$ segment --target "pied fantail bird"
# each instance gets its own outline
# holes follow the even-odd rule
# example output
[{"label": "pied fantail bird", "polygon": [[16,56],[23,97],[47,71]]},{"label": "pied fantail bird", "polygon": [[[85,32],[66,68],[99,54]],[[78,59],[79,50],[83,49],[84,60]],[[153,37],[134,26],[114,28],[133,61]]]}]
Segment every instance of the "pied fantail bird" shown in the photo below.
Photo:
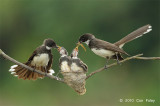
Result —
[{"label": "pied fantail bird", "polygon": [[70,56],[68,56],[68,54],[67,50],[63,47],[59,47],[58,50],[60,54],[59,65],[61,72],[68,72],[72,71],[70,70],[71,60]]},{"label": "pied fantail bird", "polygon": [[79,57],[78,59],[78,46],[72,51],[71,56],[71,67],[72,73],[73,71],[72,78],[73,80],[71,84],[75,91],[80,95],[84,95],[86,92],[86,87],[85,89],[86,80],[85,82],[86,78],[86,74],[88,70],[88,68],[86,64],[84,63],[83,62]]},{"label": "pied fantail bird", "polygon": [[[58,47],[55,42],[51,39],[45,39],[42,45],[37,48],[36,49],[32,54],[26,63],[23,63],[26,65],[35,69],[39,70],[43,72],[45,72],[51,75],[54,73],[54,70],[51,69],[53,60],[53,56],[51,52],[51,49],[54,48],[58,48]],[[43,78],[44,76],[39,74],[35,72],[33,72],[25,68],[18,65],[13,65],[9,71],[14,75],[19,77],[17,78],[20,78],[26,80],[26,79],[31,80],[36,80],[38,78]]]},{"label": "pied fantail bird", "polygon": [[88,70],[88,66],[79,58],[78,57],[78,46],[72,51],[71,56],[71,70],[75,72],[82,72],[86,73]]},{"label": "pied fantail bird", "polygon": [[120,61],[118,60],[123,60],[123,56],[122,58],[121,54],[125,54],[127,55],[129,54],[125,52],[122,48],[126,43],[131,41],[151,31],[152,29],[151,25],[146,25],[134,31],[126,36],[120,40],[114,43],[113,44],[103,40],[101,40],[95,37],[93,34],[87,33],[81,36],[80,36],[78,44],[81,45],[83,44],[81,43],[86,43],[91,50],[97,55],[98,55],[107,59],[107,61],[105,66],[107,69],[107,63],[109,59],[116,59],[118,63]]}]

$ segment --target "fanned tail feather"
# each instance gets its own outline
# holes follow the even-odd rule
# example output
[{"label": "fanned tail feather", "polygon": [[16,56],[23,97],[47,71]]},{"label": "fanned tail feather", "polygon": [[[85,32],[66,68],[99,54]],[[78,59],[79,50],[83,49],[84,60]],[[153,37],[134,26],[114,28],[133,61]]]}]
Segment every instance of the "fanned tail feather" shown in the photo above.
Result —
[{"label": "fanned tail feather", "polygon": [[[16,76],[20,79],[22,79],[27,80],[25,79],[32,80],[36,80],[38,78],[43,78],[44,76],[35,72],[33,72],[29,70],[18,65],[14,65],[12,66],[11,67],[9,71],[11,72],[11,75],[12,73],[15,77]],[[31,64],[24,63],[28,66],[34,68],[43,72],[46,72],[46,70],[45,67],[41,66],[42,67],[37,67],[31,66]],[[49,70],[47,70],[47,74],[48,73],[51,75],[55,72],[51,69]],[[53,71],[50,71],[51,70]]]}]

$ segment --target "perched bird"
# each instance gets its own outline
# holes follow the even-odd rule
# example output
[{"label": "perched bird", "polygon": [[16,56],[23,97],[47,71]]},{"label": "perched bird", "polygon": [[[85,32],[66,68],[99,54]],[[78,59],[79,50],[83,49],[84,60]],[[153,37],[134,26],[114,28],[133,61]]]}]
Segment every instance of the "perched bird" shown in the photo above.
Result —
[{"label": "perched bird", "polygon": [[70,72],[71,70],[70,71],[71,59],[69,55],[68,57],[68,53],[67,50],[63,47],[59,47],[58,50],[61,56],[59,60],[59,64],[61,72]]},{"label": "perched bird", "polygon": [[[53,56],[51,52],[51,49],[54,48],[58,48],[58,47],[55,42],[51,39],[45,39],[42,45],[37,48],[32,54],[26,63],[23,63],[26,65],[35,69],[39,70],[43,72],[45,72],[51,75],[55,72],[53,71],[55,70],[51,69],[53,60]],[[9,71],[14,75],[19,77],[18,78],[24,79],[24,80],[28,79],[29,80],[36,80],[38,78],[43,78],[44,76],[39,74],[35,72],[33,72],[29,70],[18,65],[13,65]]]},{"label": "perched bird", "polygon": [[80,36],[79,40],[78,45],[82,45],[82,43],[86,43],[91,50],[97,55],[98,55],[107,59],[105,67],[107,68],[107,63],[109,59],[116,59],[119,64],[119,60],[123,60],[123,56],[122,58],[121,54],[125,54],[128,55],[122,48],[126,43],[131,41],[137,38],[142,36],[142,35],[147,33],[151,31],[152,29],[151,30],[151,25],[146,25],[134,31],[126,36],[120,40],[113,44],[106,41],[105,41],[95,38],[95,36],[89,33],[83,34],[85,35]]}]

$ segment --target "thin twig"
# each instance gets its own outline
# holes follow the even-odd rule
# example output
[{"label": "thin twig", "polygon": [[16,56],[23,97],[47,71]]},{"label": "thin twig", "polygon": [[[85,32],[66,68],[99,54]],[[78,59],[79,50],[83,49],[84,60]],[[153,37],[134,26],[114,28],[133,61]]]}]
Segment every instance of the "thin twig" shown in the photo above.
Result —
[{"label": "thin twig", "polygon": [[19,62],[16,60],[7,55],[0,49],[0,55],[6,59],[12,62],[25,68],[33,72],[35,72],[50,78],[64,83],[63,79],[60,78],[52,75],[47,74],[43,72],[32,68],[20,62]]},{"label": "thin twig", "polygon": [[160,57],[136,57],[133,59],[137,59],[148,60],[160,60]]},{"label": "thin twig", "polygon": [[[122,63],[132,59],[136,59],[149,60],[160,60],[160,57],[139,57],[143,55],[144,54],[140,54],[130,57],[127,58],[119,62]],[[93,75],[106,69],[104,68],[106,67],[103,67],[89,74],[86,78],[86,80]],[[112,67],[118,64],[116,63],[118,62],[114,63],[110,65],[107,66],[107,69]]]}]

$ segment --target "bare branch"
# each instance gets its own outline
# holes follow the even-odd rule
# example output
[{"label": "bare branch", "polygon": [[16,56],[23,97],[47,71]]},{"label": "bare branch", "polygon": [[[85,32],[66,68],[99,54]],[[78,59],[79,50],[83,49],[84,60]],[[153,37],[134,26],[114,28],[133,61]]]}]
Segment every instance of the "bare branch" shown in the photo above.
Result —
[{"label": "bare branch", "polygon": [[64,83],[64,80],[58,77],[51,75],[48,74],[38,70],[32,68],[20,62],[19,62],[16,60],[7,55],[0,49],[0,55],[6,59],[12,62],[25,68],[33,72],[35,72],[50,78]]},{"label": "bare branch", "polygon": [[[143,55],[144,54],[140,54],[130,57],[127,58],[119,62],[122,63],[132,59],[136,59],[149,60],[160,60],[160,57],[138,57]],[[86,80],[93,75],[106,69],[104,68],[106,67],[103,67],[89,74],[86,78]],[[118,64],[116,63],[118,62],[114,63],[110,65],[108,65],[107,69],[112,67]]]},{"label": "bare branch", "polygon": [[[19,62],[12,58],[7,55],[0,49],[0,55],[6,59],[7,59],[12,62],[23,67],[27,68],[28,70],[36,72],[40,74],[48,77],[55,80],[65,83],[64,80],[58,77],[51,75],[45,73],[38,70],[32,68],[20,62]],[[127,58],[119,62],[122,63],[132,59],[136,59],[147,60],[160,60],[160,57],[139,57],[143,55],[144,54],[140,54],[130,57]],[[86,78],[86,80],[93,75],[106,69],[104,68],[106,67],[103,67],[99,69],[94,71],[95,72],[90,73]],[[106,68],[110,68],[118,64],[117,63],[116,61],[115,63],[108,65],[108,67]]]}]

